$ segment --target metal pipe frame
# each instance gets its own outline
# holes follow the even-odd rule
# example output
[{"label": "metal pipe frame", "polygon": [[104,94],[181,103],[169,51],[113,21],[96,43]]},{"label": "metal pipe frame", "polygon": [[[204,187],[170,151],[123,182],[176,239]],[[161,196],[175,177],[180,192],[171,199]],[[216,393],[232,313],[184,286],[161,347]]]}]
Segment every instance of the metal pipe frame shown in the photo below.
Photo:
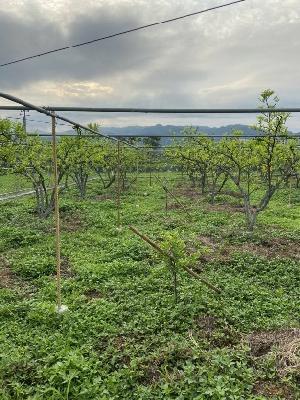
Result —
[{"label": "metal pipe frame", "polygon": [[[0,106],[0,110],[9,110],[26,111],[34,110],[39,111],[36,109],[47,111],[43,114],[47,112],[61,111],[72,112],[84,112],[107,113],[142,113],[165,114],[249,114],[272,113],[284,112],[291,113],[300,113],[300,107],[268,108],[263,109],[261,108],[218,108],[214,109],[208,108],[207,109],[203,108],[188,109],[184,108],[129,108],[120,107],[122,108],[100,107],[85,107],[47,106],[37,107],[33,106],[29,103],[12,100],[13,96],[0,93],[0,96],[24,105],[22,106]],[[61,119],[67,122],[70,120],[65,119]]]},{"label": "metal pipe frame", "polygon": [[[65,117],[59,115],[54,112],[58,110],[46,108],[48,109],[38,106],[36,106],[28,102],[16,97],[6,93],[0,92],[0,97],[4,98],[11,101],[22,105],[22,107],[14,106],[7,106],[9,107],[13,107],[13,109],[33,110],[51,117],[55,116],[55,118],[66,122],[76,128],[82,129],[101,137],[111,140],[118,141],[115,137],[111,137],[100,133],[90,128],[79,123],[73,121]],[[133,147],[136,147],[131,145],[126,142],[125,143],[130,146]]]},{"label": "metal pipe frame", "polygon": [[[285,138],[285,135],[269,135],[265,134],[257,135],[242,135],[238,136],[230,134],[231,135],[224,135],[202,134],[199,130],[199,134],[195,135],[145,135],[113,134],[109,135],[109,137],[121,140],[125,138],[166,138],[180,139],[189,138],[196,138],[194,139],[201,138],[253,138],[274,137],[281,137]],[[51,137],[51,134],[45,133],[31,133],[27,136]],[[69,133],[59,133],[55,135],[58,137],[73,137],[76,135]],[[299,138],[300,134],[296,133],[292,133],[287,139]],[[85,137],[94,137],[94,135],[85,135]]]},{"label": "metal pipe frame", "polygon": [[[79,128],[104,138],[118,142],[123,137],[147,137],[147,135],[136,136],[134,135],[119,135],[113,135],[109,136],[98,132],[88,127],[55,113],[57,111],[80,112],[92,112],[115,113],[144,113],[167,114],[216,114],[220,113],[224,114],[232,113],[236,114],[263,113],[274,113],[285,112],[289,113],[293,112],[296,113],[300,112],[300,108],[268,108],[264,109],[260,108],[246,109],[247,108],[239,109],[173,109],[151,108],[107,108],[75,107],[64,107],[48,106],[46,107],[36,106],[26,101],[6,93],[0,92],[0,97],[11,101],[20,104],[20,106],[0,106],[0,110],[33,110],[51,117],[55,115],[56,119],[66,122],[75,128]],[[127,145],[136,149],[140,149],[141,148],[136,146],[123,140],[122,141]],[[224,136],[218,135],[203,135],[203,136],[216,138]],[[162,137],[175,137],[173,136],[163,135]],[[43,134],[40,136],[50,136],[52,135]],[[252,136],[244,136],[246,139]],[[66,135],[56,135],[59,136],[68,136]],[[297,137],[298,135],[293,136]]]}]

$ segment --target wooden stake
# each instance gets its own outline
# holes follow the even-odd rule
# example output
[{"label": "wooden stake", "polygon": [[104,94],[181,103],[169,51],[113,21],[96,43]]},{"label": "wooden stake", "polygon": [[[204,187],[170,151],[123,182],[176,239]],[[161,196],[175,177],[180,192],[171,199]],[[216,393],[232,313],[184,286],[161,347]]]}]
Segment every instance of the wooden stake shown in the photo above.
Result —
[{"label": "wooden stake", "polygon": [[139,160],[137,156],[136,163],[136,191],[137,189],[138,180],[139,174]]},{"label": "wooden stake", "polygon": [[57,309],[60,310],[61,306],[61,249],[60,226],[59,204],[58,187],[58,176],[57,153],[56,130],[56,119],[54,113],[52,116],[52,155],[53,163],[54,185],[54,206],[55,228],[55,238],[56,260],[56,274],[57,296]]},{"label": "wooden stake", "polygon": [[117,161],[118,165],[117,168],[117,224],[120,229],[121,222],[119,221],[121,220],[120,215],[120,209],[121,205],[120,200],[120,142],[118,139],[117,146]]},{"label": "wooden stake", "polygon": [[167,216],[168,208],[168,193],[165,189],[165,213]]},{"label": "wooden stake", "polygon": [[152,185],[152,154],[150,151],[149,168],[149,183],[151,187]]},{"label": "wooden stake", "polygon": [[292,181],[290,177],[289,184],[289,205],[288,203],[289,207],[291,207],[291,200],[292,186]]}]

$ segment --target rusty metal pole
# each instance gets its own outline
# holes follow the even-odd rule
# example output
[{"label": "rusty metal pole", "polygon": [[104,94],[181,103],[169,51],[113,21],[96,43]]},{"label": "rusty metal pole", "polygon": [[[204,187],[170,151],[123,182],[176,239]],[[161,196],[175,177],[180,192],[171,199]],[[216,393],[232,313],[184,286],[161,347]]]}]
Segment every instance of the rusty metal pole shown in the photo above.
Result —
[{"label": "rusty metal pole", "polygon": [[120,209],[121,205],[120,198],[120,142],[118,139],[117,146],[117,224],[119,229],[121,224],[120,219],[121,221],[120,214]]},{"label": "rusty metal pole", "polygon": [[59,204],[58,187],[58,176],[57,153],[56,128],[56,118],[54,113],[51,118],[52,118],[52,154],[53,164],[54,186],[54,208],[55,230],[55,239],[56,261],[56,281],[57,303],[57,311],[60,312],[62,308],[61,295],[61,249],[60,226]]}]

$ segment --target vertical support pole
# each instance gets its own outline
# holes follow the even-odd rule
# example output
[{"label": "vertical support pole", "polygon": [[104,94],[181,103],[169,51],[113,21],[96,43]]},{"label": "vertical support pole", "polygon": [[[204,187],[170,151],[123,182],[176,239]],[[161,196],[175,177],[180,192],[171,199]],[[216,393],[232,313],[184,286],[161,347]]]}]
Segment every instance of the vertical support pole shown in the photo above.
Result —
[{"label": "vertical support pole", "polygon": [[120,142],[118,139],[117,146],[117,224],[119,229],[121,224],[120,219],[120,209],[121,205],[120,200],[120,161]]},{"label": "vertical support pole", "polygon": [[138,185],[139,169],[139,155],[137,152],[136,167],[136,184],[135,188],[136,186],[136,191],[138,190],[137,185]]},{"label": "vertical support pole", "polygon": [[26,110],[23,110],[23,129],[26,134]]},{"label": "vertical support pole", "polygon": [[292,180],[290,176],[289,183],[289,205],[288,203],[289,207],[291,207],[291,200],[292,186]]},{"label": "vertical support pole", "polygon": [[58,187],[58,177],[57,154],[56,127],[56,119],[54,113],[52,116],[52,155],[53,163],[54,185],[54,206],[55,228],[55,238],[56,260],[56,278],[57,300],[57,309],[60,313],[62,303],[61,302],[61,249],[60,226],[59,204]]},{"label": "vertical support pole", "polygon": [[165,213],[167,216],[168,208],[168,193],[165,189]]},{"label": "vertical support pole", "polygon": [[151,187],[152,185],[152,150],[151,148],[149,155],[150,159],[149,157],[149,183]]}]

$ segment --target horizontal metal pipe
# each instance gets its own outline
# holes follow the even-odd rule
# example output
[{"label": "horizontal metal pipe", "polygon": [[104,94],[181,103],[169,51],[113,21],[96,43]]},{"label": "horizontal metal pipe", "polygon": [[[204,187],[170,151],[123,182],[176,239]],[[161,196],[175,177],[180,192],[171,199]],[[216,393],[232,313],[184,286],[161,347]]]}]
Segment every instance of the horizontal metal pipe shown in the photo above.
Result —
[{"label": "horizontal metal pipe", "polygon": [[221,135],[207,134],[199,132],[199,134],[195,135],[137,135],[133,134],[131,135],[113,134],[109,134],[110,137],[121,138],[169,138],[178,139],[193,138],[195,139],[200,138],[232,138],[258,138],[271,137],[291,139],[298,138],[300,137],[300,134],[296,133],[290,133],[289,136],[281,135],[270,135],[264,134],[258,135],[260,134],[254,135],[242,135],[238,136],[230,134],[231,135],[227,135],[225,134]]},{"label": "horizontal metal pipe", "polygon": [[[238,136],[234,135],[229,135],[223,134],[225,135],[203,134],[199,133],[198,135],[139,135],[131,134],[133,135],[111,134],[107,135],[107,137],[117,139],[124,141],[121,139],[128,138],[166,138],[181,139],[192,138],[196,139],[201,138],[212,138],[210,139],[219,138],[235,138],[239,139],[244,138],[244,139],[257,138],[272,137],[290,139],[300,138],[300,134],[296,133],[295,134],[291,133],[289,136],[281,135],[269,135],[265,134],[257,135],[242,135]],[[51,137],[51,134],[36,132],[38,133],[31,133],[27,136]],[[55,135],[58,137],[76,137],[76,134],[68,133],[59,133]],[[86,135],[85,133],[84,137],[95,137],[95,135]],[[159,143],[158,146],[148,146],[151,147],[160,147]],[[123,141],[127,144],[129,142]]]},{"label": "horizontal metal pipe", "polygon": [[[0,92],[0,97],[4,98],[11,101],[22,105],[21,109],[25,110],[28,109],[33,110],[51,117],[55,115],[56,119],[58,119],[64,121],[68,123],[76,128],[80,128],[84,130],[99,136],[102,137],[112,140],[118,141],[118,139],[100,133],[90,128],[79,123],[73,121],[69,119],[53,113],[57,110],[36,106],[28,102],[16,97],[6,93]],[[128,145],[132,147],[136,147],[126,142],[124,142]]]},{"label": "horizontal metal pipe", "polygon": [[[39,108],[49,112],[54,111],[81,112],[111,113],[142,113],[165,114],[249,114],[272,113],[278,112],[299,113],[300,109],[299,107],[269,108],[262,109],[260,108],[215,108],[217,109],[210,108],[206,109],[198,108],[192,109],[178,108],[133,108],[89,107],[79,107],[51,106],[39,107]],[[29,105],[19,106],[0,106],[0,110],[35,110],[38,108]]]}]

